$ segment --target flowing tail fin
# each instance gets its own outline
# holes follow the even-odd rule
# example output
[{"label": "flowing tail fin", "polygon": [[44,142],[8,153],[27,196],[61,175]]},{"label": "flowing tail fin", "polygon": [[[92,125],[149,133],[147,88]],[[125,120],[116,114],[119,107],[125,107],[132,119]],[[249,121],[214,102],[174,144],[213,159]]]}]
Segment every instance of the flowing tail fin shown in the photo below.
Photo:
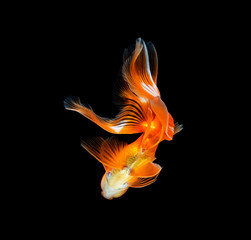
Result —
[{"label": "flowing tail fin", "polygon": [[145,111],[142,107],[137,101],[132,99],[128,99],[126,105],[122,107],[120,113],[113,119],[104,118],[99,116],[94,113],[90,106],[81,104],[79,98],[73,97],[69,97],[64,101],[64,105],[67,110],[75,111],[79,113],[95,123],[102,128],[107,131],[114,134],[130,134],[139,133],[144,131],[142,124],[146,120],[146,116]]},{"label": "flowing tail fin", "polygon": [[[133,52],[129,52],[129,50],[125,50],[124,57],[124,63],[122,69],[123,77],[128,83],[131,90],[139,97],[147,99],[151,99],[157,96],[160,96],[160,93],[156,85],[157,77],[157,55],[156,51],[154,47],[151,43],[148,43],[148,49],[145,43],[140,37],[136,41],[136,45]],[[150,56],[151,58],[149,62],[148,50],[151,52]],[[149,65],[151,61],[151,66]]]},{"label": "flowing tail fin", "polygon": [[179,122],[175,122],[174,133],[175,134],[179,133],[183,128],[183,125],[178,123]]},{"label": "flowing tail fin", "polygon": [[81,104],[80,100],[79,98],[70,96],[71,97],[67,97],[64,102],[64,107],[68,110],[75,111],[79,113],[95,123],[105,130],[113,133],[112,129],[110,128],[109,119],[100,117],[94,113],[90,106]]}]

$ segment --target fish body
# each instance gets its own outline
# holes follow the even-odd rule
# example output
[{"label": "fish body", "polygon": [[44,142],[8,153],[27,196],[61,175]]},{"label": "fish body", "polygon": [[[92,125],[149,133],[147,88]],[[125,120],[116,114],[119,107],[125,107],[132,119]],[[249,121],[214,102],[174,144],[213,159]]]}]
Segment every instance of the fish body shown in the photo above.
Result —
[{"label": "fish body", "polygon": [[105,140],[101,138],[97,138],[87,141],[83,141],[81,145],[91,154],[99,161],[102,163],[106,171],[101,181],[102,194],[105,198],[110,199],[116,198],[121,196],[127,191],[129,187],[143,187],[148,185],[155,181],[161,169],[159,165],[153,162],[155,159],[155,155],[156,147],[144,150],[143,151],[142,144],[143,135],[141,135],[136,141],[128,145],[127,143],[120,141],[113,137],[109,138]]}]

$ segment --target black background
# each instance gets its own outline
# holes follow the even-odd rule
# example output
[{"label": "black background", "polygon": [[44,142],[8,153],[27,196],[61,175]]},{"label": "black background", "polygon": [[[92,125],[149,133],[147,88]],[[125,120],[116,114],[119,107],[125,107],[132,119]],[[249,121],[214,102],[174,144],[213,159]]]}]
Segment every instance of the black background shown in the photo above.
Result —
[{"label": "black background", "polygon": [[[145,203],[154,204],[177,211],[181,209],[190,210],[208,200],[207,192],[210,188],[204,175],[208,169],[205,158],[201,160],[203,141],[199,121],[203,121],[203,114],[199,86],[206,87],[201,82],[204,65],[201,61],[203,44],[198,39],[197,31],[191,29],[178,32],[174,29],[169,29],[170,33],[161,34],[157,31],[139,31],[134,32],[125,29],[121,31],[118,27],[104,35],[92,34],[76,33],[75,28],[61,30],[58,34],[63,37],[58,38],[56,55],[58,73],[51,81],[58,81],[55,89],[57,113],[60,117],[55,124],[60,127],[58,136],[56,135],[55,142],[58,152],[52,163],[52,176],[53,182],[51,190],[54,196],[59,197],[63,204],[73,204],[82,205],[82,201],[92,204],[96,202],[100,206],[108,204],[106,199],[101,196],[100,182],[104,172],[103,166],[80,146],[80,139],[93,136],[101,136],[105,138],[111,135],[87,119],[75,112],[68,111],[63,108],[63,101],[67,96],[71,95],[80,97],[82,103],[89,103],[95,112],[101,116],[108,117],[114,117],[118,112],[118,108],[113,102],[113,84],[120,76],[120,69],[122,65],[122,56],[124,48],[134,43],[139,36],[146,41],[152,41],[158,52],[159,62],[158,85],[162,97],[174,119],[184,125],[184,130],[177,134],[172,141],[161,142],[156,153],[157,161],[163,168],[156,182],[148,187],[137,189],[130,188],[121,198],[111,200],[117,202],[123,209],[123,204],[138,204]],[[131,143],[139,135],[121,135],[117,137]]]},{"label": "black background", "polygon": [[[205,82],[209,79],[210,71],[205,65],[204,55],[213,49],[207,45],[208,37],[204,30],[205,26],[195,26],[191,23],[183,23],[175,27],[169,24],[163,29],[140,28],[132,30],[129,25],[109,27],[111,23],[104,26],[91,25],[90,29],[80,28],[80,24],[75,25],[73,21],[65,24],[61,23],[50,29],[51,33],[47,37],[47,46],[50,46],[47,67],[51,69],[49,78],[54,94],[52,101],[56,105],[55,114],[59,117],[55,123],[60,135],[55,139],[58,150],[59,158],[55,158],[53,165],[55,172],[55,178],[59,194],[65,194],[65,197],[79,201],[83,199],[99,201],[106,201],[100,194],[100,181],[104,171],[101,164],[80,147],[80,140],[85,137],[98,136],[107,137],[112,136],[76,112],[67,111],[63,107],[63,101],[68,95],[79,96],[82,102],[90,104],[98,115],[106,117],[114,117],[118,112],[118,108],[113,101],[113,83],[120,78],[120,69],[122,65],[123,49],[135,43],[136,38],[140,37],[146,41],[152,41],[158,53],[159,67],[157,83],[162,97],[174,119],[184,125],[184,130],[175,136],[173,141],[161,143],[156,154],[158,163],[164,167],[156,183],[141,189],[129,189],[127,193],[119,199],[113,201],[126,201],[142,200],[147,201],[161,199],[182,203],[184,199],[193,198],[195,192],[201,191],[200,186],[195,186],[198,176],[203,170],[199,170],[196,147],[198,131],[199,123],[198,115],[203,116],[203,103],[198,104],[202,93],[201,88],[206,88]],[[126,141],[132,141],[138,137],[134,136],[117,136]],[[201,78],[205,78],[202,84]]]},{"label": "black background", "polygon": [[[102,34],[100,29],[92,33],[85,30],[81,31],[76,27],[72,26],[56,29],[54,57],[56,65],[50,66],[57,69],[52,80],[54,86],[56,81],[55,93],[57,104],[57,112],[61,116],[58,123],[61,126],[59,140],[62,144],[60,151],[64,152],[64,159],[57,159],[59,176],[64,178],[60,180],[65,184],[60,186],[66,189],[73,198],[88,198],[99,201],[106,201],[100,194],[100,181],[104,171],[101,164],[80,147],[80,138],[95,136],[107,137],[112,136],[76,112],[67,111],[63,107],[63,101],[68,95],[79,96],[82,102],[90,104],[98,115],[106,117],[114,117],[118,112],[118,108],[113,102],[113,84],[120,76],[120,69],[122,65],[122,57],[124,48],[134,43],[139,36],[146,41],[152,41],[157,50],[159,59],[158,85],[162,97],[174,119],[184,125],[184,130],[175,136],[173,141],[161,143],[156,154],[158,163],[164,167],[156,183],[148,187],[140,189],[129,189],[127,193],[119,199],[113,201],[119,201],[139,199],[143,200],[168,199],[181,202],[192,197],[195,191],[201,191],[195,185],[195,180],[201,173],[197,164],[201,164],[197,160],[199,133],[197,128],[203,116],[203,103],[199,103],[203,88],[207,85],[200,80],[204,77],[204,82],[208,81],[210,73],[203,60],[205,52],[211,51],[210,47],[204,48],[209,38],[201,29],[202,25],[197,26],[187,23],[178,27],[167,26],[165,31],[160,29],[132,30],[128,27],[114,26],[109,32],[109,24]],[[117,136],[130,142],[138,136]]]},{"label": "black background", "polygon": [[[29,170],[33,176],[34,181],[28,180],[34,194],[31,201],[38,200],[37,206],[47,212],[48,216],[67,217],[82,217],[90,210],[98,210],[102,216],[120,213],[135,217],[135,212],[144,215],[162,213],[175,221],[180,217],[188,220],[196,215],[198,220],[209,213],[218,203],[218,192],[215,188],[218,159],[211,157],[216,147],[210,139],[216,129],[211,125],[217,118],[213,102],[219,90],[214,84],[222,85],[222,72],[217,71],[222,67],[222,61],[227,43],[225,32],[228,26],[225,19],[218,21],[216,16],[204,11],[171,11],[151,16],[151,11],[141,13],[139,18],[132,10],[121,15],[119,10],[109,15],[104,13],[100,15],[96,12],[92,15],[56,10],[50,13],[42,14],[40,18],[31,24],[31,19],[26,19],[29,24],[24,39],[29,47],[30,66],[32,66],[33,94],[41,93],[41,109],[33,108],[34,117],[37,113],[37,120],[42,121],[35,129],[40,128],[43,141],[37,148],[39,157],[29,165]],[[153,43],[158,53],[158,78],[157,83],[162,99],[175,120],[184,126],[183,130],[174,136],[174,140],[161,142],[156,153],[156,163],[160,164],[163,168],[156,182],[149,186],[138,189],[130,188],[122,197],[109,201],[101,196],[100,182],[104,172],[103,166],[80,146],[80,140],[87,137],[98,136],[105,138],[112,135],[77,113],[64,109],[63,102],[68,95],[80,97],[82,103],[88,103],[99,116],[113,118],[119,110],[113,101],[113,84],[120,76],[120,71],[124,49],[133,44],[138,37]],[[139,135],[118,135],[117,137],[129,143],[135,140]],[[93,217],[95,223],[95,214],[88,216]],[[128,15],[132,15],[129,22]],[[85,8],[86,13],[90,10]]]}]

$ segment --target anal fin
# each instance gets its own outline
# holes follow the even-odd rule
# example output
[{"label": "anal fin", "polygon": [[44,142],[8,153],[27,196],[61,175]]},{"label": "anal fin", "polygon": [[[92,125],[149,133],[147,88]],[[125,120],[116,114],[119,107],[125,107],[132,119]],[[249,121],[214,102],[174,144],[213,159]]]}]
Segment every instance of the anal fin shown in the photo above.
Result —
[{"label": "anal fin", "polygon": [[158,174],[152,177],[146,178],[138,178],[133,182],[131,182],[130,187],[137,188],[141,188],[149,185],[156,181],[156,180],[158,176]]}]

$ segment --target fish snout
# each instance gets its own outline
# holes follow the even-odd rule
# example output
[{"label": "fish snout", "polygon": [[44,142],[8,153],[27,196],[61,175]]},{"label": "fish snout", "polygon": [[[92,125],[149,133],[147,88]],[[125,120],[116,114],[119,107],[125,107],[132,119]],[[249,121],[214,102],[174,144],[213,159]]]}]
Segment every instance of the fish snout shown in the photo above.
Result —
[{"label": "fish snout", "polygon": [[114,197],[106,192],[102,191],[101,193],[103,197],[109,200],[112,200],[113,198]]}]

